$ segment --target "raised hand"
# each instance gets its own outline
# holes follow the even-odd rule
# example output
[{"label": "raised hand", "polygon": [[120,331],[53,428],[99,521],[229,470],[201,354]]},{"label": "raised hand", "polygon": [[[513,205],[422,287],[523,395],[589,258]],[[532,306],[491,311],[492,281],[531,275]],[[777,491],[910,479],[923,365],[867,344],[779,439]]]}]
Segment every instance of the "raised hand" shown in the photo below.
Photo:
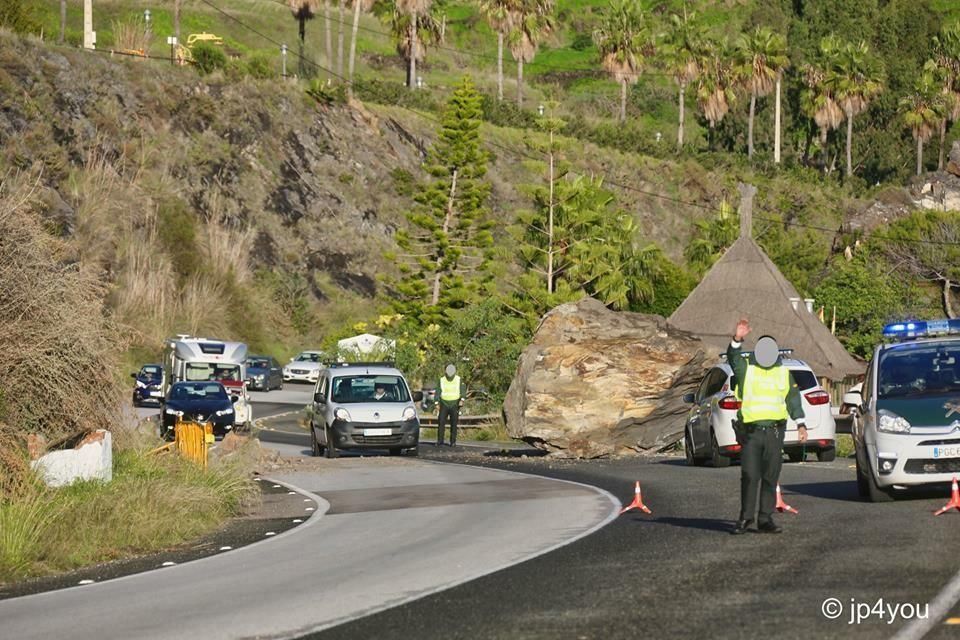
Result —
[{"label": "raised hand", "polygon": [[749,321],[745,318],[741,318],[737,324],[734,336],[737,342],[741,342],[746,336],[750,332],[750,328]]}]

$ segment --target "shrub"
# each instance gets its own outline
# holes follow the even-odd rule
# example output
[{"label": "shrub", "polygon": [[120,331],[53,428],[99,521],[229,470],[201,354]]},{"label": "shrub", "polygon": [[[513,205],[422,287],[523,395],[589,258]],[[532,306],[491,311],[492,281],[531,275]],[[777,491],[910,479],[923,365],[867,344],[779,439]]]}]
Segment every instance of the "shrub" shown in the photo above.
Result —
[{"label": "shrub", "polygon": [[201,75],[206,75],[216,70],[223,69],[227,66],[227,57],[221,48],[216,45],[206,42],[200,42],[191,47],[191,51],[194,61],[195,66]]},{"label": "shrub", "polygon": [[32,9],[26,1],[22,0],[0,0],[0,27],[8,28],[16,33],[23,34],[38,34],[41,30],[41,26],[36,18]]},{"label": "shrub", "polygon": [[270,57],[262,53],[252,55],[246,62],[246,73],[251,77],[257,79],[268,79],[275,76],[274,63]]}]

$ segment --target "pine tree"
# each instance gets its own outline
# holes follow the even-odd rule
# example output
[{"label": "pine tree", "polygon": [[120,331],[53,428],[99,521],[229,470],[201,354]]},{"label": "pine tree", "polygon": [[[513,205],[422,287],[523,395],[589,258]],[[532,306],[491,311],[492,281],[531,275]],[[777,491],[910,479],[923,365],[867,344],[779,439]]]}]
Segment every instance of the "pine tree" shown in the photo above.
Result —
[{"label": "pine tree", "polygon": [[415,198],[417,206],[407,214],[407,227],[397,233],[397,242],[403,253],[397,257],[402,277],[393,285],[394,309],[421,325],[442,321],[447,310],[464,307],[482,298],[492,283],[491,273],[493,240],[487,202],[491,187],[486,178],[488,155],[480,146],[481,97],[470,80],[465,77],[449,101],[442,118],[438,137],[428,155],[425,168],[433,179]]}]

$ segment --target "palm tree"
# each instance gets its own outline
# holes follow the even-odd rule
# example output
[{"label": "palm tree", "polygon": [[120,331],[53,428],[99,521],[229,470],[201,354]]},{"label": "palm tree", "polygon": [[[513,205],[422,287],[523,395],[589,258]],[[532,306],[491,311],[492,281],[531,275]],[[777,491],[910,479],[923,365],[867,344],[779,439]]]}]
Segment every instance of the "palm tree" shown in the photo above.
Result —
[{"label": "palm tree", "polygon": [[685,93],[689,84],[697,79],[705,62],[705,47],[706,37],[701,23],[697,22],[693,13],[688,15],[684,9],[683,17],[672,13],[669,27],[664,40],[664,58],[667,71],[673,77],[679,88],[679,100],[678,149],[682,148],[684,141],[685,100]]},{"label": "palm tree", "polygon": [[505,37],[511,32],[511,22],[518,5],[518,0],[479,0],[478,4],[490,27],[497,33],[498,41],[497,66],[497,101],[503,101],[503,54]]},{"label": "palm tree", "polygon": [[298,20],[299,26],[299,32],[300,46],[298,59],[299,63],[299,72],[301,76],[309,76],[311,70],[307,67],[305,51],[305,25],[306,21],[311,19],[315,16],[318,5],[317,0],[288,0],[288,5],[294,17]]},{"label": "palm tree", "polygon": [[847,119],[846,159],[846,176],[851,177],[853,173],[852,162],[852,148],[853,118],[867,109],[870,101],[883,91],[882,71],[878,59],[870,53],[869,47],[863,40],[856,44],[845,42],[839,49],[833,59],[832,67],[826,81]]},{"label": "palm tree", "polygon": [[418,23],[418,16],[422,16],[428,12],[434,0],[396,0],[396,8],[401,13],[409,16],[409,34],[406,38],[411,50],[407,59],[409,64],[408,71],[408,87],[413,90],[416,85],[416,64],[417,58],[422,54],[418,51],[419,39],[418,33],[420,26]]},{"label": "palm tree", "polygon": [[775,87],[778,89],[776,110],[777,131],[775,136],[779,141],[779,88],[782,71],[789,63],[786,53],[786,38],[765,27],[758,27],[751,35],[744,34],[739,37],[735,46],[736,62],[735,73],[750,93],[750,103],[748,123],[748,157],[752,157],[754,150],[754,122],[757,97],[768,95]]},{"label": "palm tree", "polygon": [[697,103],[709,123],[710,133],[710,144],[712,148],[715,127],[725,116],[736,101],[735,78],[728,45],[725,40],[708,42],[699,80],[697,95]]},{"label": "palm tree", "polygon": [[637,82],[645,61],[644,51],[650,48],[650,35],[640,5],[634,0],[616,0],[604,16],[601,26],[593,32],[593,39],[601,59],[602,66],[621,86],[621,94],[619,120],[623,123],[626,119],[627,86]]},{"label": "palm tree", "polygon": [[373,0],[353,0],[353,5],[354,11],[352,27],[352,34],[350,44],[348,67],[347,92],[349,98],[353,96],[353,81],[355,65],[355,60],[358,30],[361,12],[367,12],[372,8]]},{"label": "palm tree", "polygon": [[[58,44],[63,44],[65,39],[66,22],[67,14],[67,0],[60,0],[60,28],[58,38]],[[179,0],[177,0],[177,8],[179,8]]]},{"label": "palm tree", "polygon": [[913,136],[917,143],[917,156],[916,175],[921,175],[923,167],[923,144],[932,137],[933,133],[945,118],[948,110],[947,99],[941,89],[942,81],[935,76],[936,64],[928,64],[916,83],[913,92],[900,99],[899,105],[905,123],[911,130]]},{"label": "palm tree", "polygon": [[830,67],[841,43],[835,36],[829,36],[821,40],[818,51],[820,60],[816,63],[805,65],[803,69],[803,79],[806,87],[801,96],[801,107],[804,113],[813,120],[819,130],[819,139],[821,147],[821,167],[825,172],[827,168],[827,145],[828,135],[831,130],[836,129],[843,120],[843,112],[827,82]]},{"label": "palm tree", "polygon": [[509,46],[513,57],[517,62],[517,106],[522,108],[523,65],[532,61],[541,42],[552,30],[554,26],[552,0],[519,0],[512,14],[509,38]]},{"label": "palm tree", "polygon": [[939,125],[940,141],[938,164],[938,169],[942,170],[944,165],[945,139],[948,120],[955,122],[960,118],[960,20],[951,24],[943,27],[939,36],[934,38],[935,64],[940,69],[942,84],[942,90],[947,99],[949,109]]},{"label": "palm tree", "polygon": [[[407,65],[407,87],[416,87],[416,77],[409,74],[415,73],[416,66],[410,62],[415,52],[417,62],[422,62],[425,58],[427,44],[435,44],[441,42],[441,23],[433,13],[429,13],[418,15],[416,33],[410,28],[413,23],[413,16],[409,13],[401,12],[396,5],[386,5],[374,4],[374,12],[386,10],[387,14],[379,13],[381,20],[388,22],[390,30],[396,42],[396,50]],[[415,40],[410,38],[415,35]]]}]

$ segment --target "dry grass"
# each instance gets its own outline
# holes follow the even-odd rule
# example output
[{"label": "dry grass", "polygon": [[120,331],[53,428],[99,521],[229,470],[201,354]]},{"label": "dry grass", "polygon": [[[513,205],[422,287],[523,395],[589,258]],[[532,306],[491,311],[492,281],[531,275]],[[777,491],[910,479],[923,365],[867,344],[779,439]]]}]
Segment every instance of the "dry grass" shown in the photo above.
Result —
[{"label": "dry grass", "polygon": [[64,242],[48,234],[35,208],[35,180],[23,174],[8,175],[0,180],[0,296],[0,415],[7,436],[21,437],[30,432],[41,432],[51,441],[79,431],[120,424],[119,408],[123,390],[116,380],[117,356],[125,346],[104,310],[105,286],[73,257]]}]

